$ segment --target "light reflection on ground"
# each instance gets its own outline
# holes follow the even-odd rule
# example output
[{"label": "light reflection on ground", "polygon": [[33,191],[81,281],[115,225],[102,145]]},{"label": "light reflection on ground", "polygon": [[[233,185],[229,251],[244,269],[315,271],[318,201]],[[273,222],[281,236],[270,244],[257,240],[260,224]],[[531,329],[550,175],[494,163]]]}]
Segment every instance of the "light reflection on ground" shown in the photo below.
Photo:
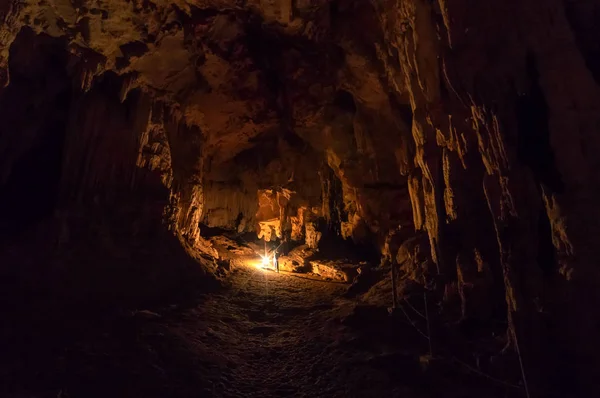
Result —
[{"label": "light reflection on ground", "polygon": [[275,266],[274,266],[272,257],[268,256],[262,256],[255,258],[249,259],[245,261],[246,265],[259,270],[264,271],[275,271]]}]

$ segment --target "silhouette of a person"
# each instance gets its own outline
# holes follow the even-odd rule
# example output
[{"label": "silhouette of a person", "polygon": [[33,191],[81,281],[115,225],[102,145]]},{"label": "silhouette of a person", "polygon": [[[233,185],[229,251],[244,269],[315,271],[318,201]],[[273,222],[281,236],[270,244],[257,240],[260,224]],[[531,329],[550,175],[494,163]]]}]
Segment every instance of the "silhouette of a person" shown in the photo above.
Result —
[{"label": "silhouette of a person", "polygon": [[276,250],[273,255],[275,268],[276,272],[279,273],[279,251]]}]

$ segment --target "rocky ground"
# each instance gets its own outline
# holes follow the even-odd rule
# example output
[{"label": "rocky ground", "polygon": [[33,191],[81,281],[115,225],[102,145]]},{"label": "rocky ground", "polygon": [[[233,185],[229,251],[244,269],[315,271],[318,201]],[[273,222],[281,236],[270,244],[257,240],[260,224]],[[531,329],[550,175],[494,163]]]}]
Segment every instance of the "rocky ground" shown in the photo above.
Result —
[{"label": "rocky ground", "polygon": [[358,300],[341,298],[349,285],[323,280],[314,276],[266,271],[254,267],[249,263],[233,268],[225,289],[202,297],[185,305],[169,305],[150,310],[128,311],[57,311],[50,301],[43,310],[25,310],[2,328],[2,358],[0,362],[0,396],[13,398],[72,397],[306,397],[491,397],[519,396],[520,390],[506,387],[442,362],[427,363],[427,343],[409,324],[389,316],[384,307],[367,306]]}]

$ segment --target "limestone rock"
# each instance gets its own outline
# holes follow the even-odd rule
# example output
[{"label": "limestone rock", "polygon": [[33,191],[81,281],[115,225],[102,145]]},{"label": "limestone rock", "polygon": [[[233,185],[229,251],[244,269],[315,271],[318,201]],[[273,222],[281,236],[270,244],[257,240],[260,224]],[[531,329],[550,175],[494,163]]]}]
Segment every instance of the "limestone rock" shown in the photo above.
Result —
[{"label": "limestone rock", "polygon": [[295,273],[300,273],[305,272],[306,268],[303,259],[299,259],[303,262],[299,261],[290,256],[282,256],[279,258],[280,266],[280,270],[283,271]]},{"label": "limestone rock", "polygon": [[358,265],[346,263],[346,262],[338,260],[310,260],[311,272],[324,278],[344,282],[351,282],[358,273]]}]

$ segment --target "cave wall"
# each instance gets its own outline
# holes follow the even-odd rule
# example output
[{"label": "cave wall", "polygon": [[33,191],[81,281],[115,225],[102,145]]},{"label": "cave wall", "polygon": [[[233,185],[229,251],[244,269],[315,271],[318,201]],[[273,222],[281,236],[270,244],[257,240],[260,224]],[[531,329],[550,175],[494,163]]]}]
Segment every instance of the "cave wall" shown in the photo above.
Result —
[{"label": "cave wall", "polygon": [[[135,197],[134,203],[147,203],[155,221],[166,207],[167,225],[194,244],[199,238],[198,224],[251,231],[257,225],[257,190],[295,185],[306,206],[318,208],[335,232],[358,241],[370,241],[381,248],[390,229],[423,233],[429,243],[424,284],[444,303],[459,302],[456,320],[475,319],[485,323],[503,319],[510,349],[520,349],[534,385],[581,385],[581,392],[599,388],[591,376],[598,372],[600,347],[595,342],[600,323],[594,311],[598,304],[597,235],[598,227],[596,158],[598,118],[597,47],[599,32],[593,22],[600,6],[599,1],[539,0],[469,2],[465,0],[302,1],[288,2],[181,1],[131,2],[126,5],[106,0],[95,4],[7,2],[0,8],[5,23],[0,33],[0,100],[7,104],[2,117],[20,133],[3,128],[0,135],[0,182],[20,180],[18,159],[35,154],[36,140],[53,133],[34,127],[67,124],[65,149],[63,160],[59,198],[99,197],[108,204]],[[14,94],[22,84],[19,72],[10,66],[20,55],[40,52],[19,43],[24,34],[34,44],[49,39],[70,67],[45,81],[33,77],[22,97]],[[71,101],[65,84],[73,84],[83,103],[45,116],[46,104]],[[122,87],[112,89],[111,102],[101,95],[102,80],[117,80]],[[39,98],[34,119],[17,110],[34,97]],[[289,222],[295,235],[300,236],[301,213]],[[118,157],[97,157],[99,147]],[[556,347],[554,361],[548,359],[548,346]]]},{"label": "cave wall", "polygon": [[[598,326],[596,317],[585,316],[599,301],[594,286],[599,282],[594,262],[596,247],[592,242],[597,226],[597,208],[591,204],[598,194],[597,178],[589,173],[596,167],[593,153],[598,144],[595,132],[598,114],[594,109],[598,92],[592,64],[585,60],[594,49],[585,44],[599,35],[586,25],[573,28],[565,12],[564,4],[558,1],[488,2],[475,5],[460,1],[414,2],[388,2],[382,7],[380,16],[386,37],[387,52],[398,56],[413,110],[412,134],[416,145],[415,169],[411,171],[411,197],[415,213],[416,226],[427,230],[434,258],[439,266],[441,279],[449,280],[458,274],[458,282],[471,288],[476,287],[476,263],[483,261],[498,275],[503,275],[511,339],[522,346],[526,360],[537,363],[540,374],[533,370],[531,377],[538,383],[548,374],[543,352],[548,341],[554,341],[563,360],[576,367],[580,375],[597,372],[597,352],[592,341]],[[586,388],[597,388],[594,380],[588,379]],[[509,20],[516,28],[507,30],[504,22]],[[559,350],[570,346],[568,355]]]},{"label": "cave wall", "polygon": [[2,204],[5,214],[0,222],[2,235],[0,249],[2,285],[7,291],[22,288],[19,293],[37,292],[26,299],[55,295],[82,303],[117,302],[127,305],[137,305],[197,288],[212,269],[210,263],[194,261],[190,246],[199,238],[198,224],[201,211],[198,157],[194,155],[200,150],[199,129],[181,124],[181,116],[140,89],[128,90],[129,78],[108,72],[82,86],[81,64],[89,61],[69,53],[63,40],[23,29],[13,43],[9,68],[12,78],[9,84],[0,94],[2,118],[8,121],[0,130],[2,153]]}]

